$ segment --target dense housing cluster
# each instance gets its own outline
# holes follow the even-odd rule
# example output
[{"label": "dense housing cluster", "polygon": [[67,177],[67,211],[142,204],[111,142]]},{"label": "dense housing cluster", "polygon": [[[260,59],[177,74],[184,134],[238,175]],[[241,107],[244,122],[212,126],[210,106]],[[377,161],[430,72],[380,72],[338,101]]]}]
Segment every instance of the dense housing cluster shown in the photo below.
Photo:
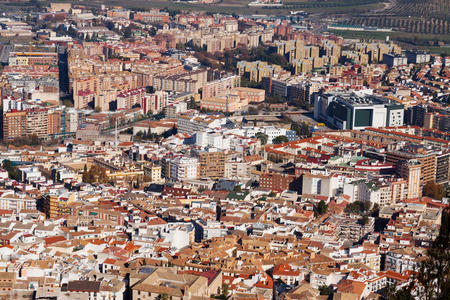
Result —
[{"label": "dense housing cluster", "polygon": [[[23,39],[13,43],[0,45],[2,120],[2,142],[0,146],[0,298],[23,299],[346,299],[444,299],[448,267],[436,272],[435,260],[448,263],[450,156],[450,57],[400,47],[395,42],[350,40],[309,27],[304,15],[296,15],[296,21],[282,16],[209,14],[160,10],[135,11],[120,7],[91,7],[57,2],[28,15],[7,13],[0,20],[0,35]],[[283,5],[277,1],[262,1],[263,5]],[[425,298],[426,292],[436,298]]]}]

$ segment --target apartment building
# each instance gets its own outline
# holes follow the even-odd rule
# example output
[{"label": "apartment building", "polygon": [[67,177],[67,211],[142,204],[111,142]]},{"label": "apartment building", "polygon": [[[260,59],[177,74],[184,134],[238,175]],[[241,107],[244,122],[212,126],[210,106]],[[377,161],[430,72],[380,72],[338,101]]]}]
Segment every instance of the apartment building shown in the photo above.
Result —
[{"label": "apartment building", "polygon": [[149,177],[151,181],[152,182],[156,182],[158,183],[162,181],[162,169],[161,165],[158,165],[151,163],[150,164],[144,165],[143,169],[144,171],[144,175]]},{"label": "apartment building", "polygon": [[26,119],[27,125],[27,135],[36,135],[39,137],[46,137],[49,131],[48,132],[49,118],[49,111],[46,109],[34,109],[32,110],[28,110],[27,113],[27,121]]},{"label": "apartment building", "polygon": [[180,182],[191,179],[195,179],[199,177],[199,163],[197,158],[183,157],[178,157],[170,161],[170,175],[169,179],[176,182]]},{"label": "apartment building", "polygon": [[436,153],[436,180],[435,178],[436,183],[441,184],[445,184],[449,182],[450,178],[450,152],[442,151]]},{"label": "apartment building", "polygon": [[202,98],[210,98],[218,96],[223,94],[230,90],[234,89],[240,85],[240,76],[236,75],[232,75],[224,78],[206,83],[202,88]]},{"label": "apartment building", "polygon": [[178,132],[181,133],[193,134],[195,133],[222,126],[226,123],[226,118],[220,115],[209,115],[187,114],[182,114],[177,116],[177,124]]},{"label": "apartment building", "polygon": [[276,173],[272,173],[264,172],[260,177],[259,181],[260,183],[260,187],[265,188],[276,191],[283,191],[287,190],[300,191],[300,184],[297,180],[298,178],[293,175]]},{"label": "apartment building", "polygon": [[70,194],[49,194],[44,197],[44,211],[48,217],[52,219],[69,215],[71,214],[70,204],[76,200],[76,193]]},{"label": "apartment building", "polygon": [[247,98],[242,98],[236,93],[231,93],[217,97],[207,98],[201,99],[200,104],[200,108],[203,109],[214,111],[233,113],[234,112],[243,110],[249,104]]},{"label": "apartment building", "polygon": [[336,215],[332,215],[326,221],[336,227],[337,231],[337,236],[344,240],[358,241],[363,238],[367,234],[373,232],[374,228],[375,221],[373,217],[368,217],[368,222],[364,225],[358,218]]},{"label": "apartment building", "polygon": [[449,132],[450,130],[450,116],[448,115],[438,113],[434,112],[426,112],[424,116],[424,125],[423,123],[424,128],[431,129],[435,129],[440,130],[445,132]]},{"label": "apartment building", "polygon": [[44,65],[48,65],[57,66],[58,62],[58,57],[56,52],[37,52],[30,51],[26,52],[9,52],[9,66],[25,66]]},{"label": "apartment building", "polygon": [[131,12],[130,10],[122,9],[116,8],[118,9],[112,9],[107,11],[107,17],[112,18],[118,18],[129,19],[130,17]]},{"label": "apartment building", "polygon": [[1,195],[0,196],[0,209],[5,210],[12,210],[16,212],[19,212],[20,210],[31,209],[36,209],[36,199],[31,198],[29,195],[25,194],[20,194],[12,192],[13,193],[5,193]]},{"label": "apartment building", "polygon": [[205,85],[207,81],[207,70],[203,69],[182,74],[172,75],[162,75],[154,76],[152,85],[155,90],[160,91],[169,91],[183,93],[197,93],[201,87]]},{"label": "apartment building", "polygon": [[422,192],[423,178],[422,171],[423,165],[417,160],[412,159],[410,160],[405,160],[399,161],[397,165],[398,171],[399,176],[400,176],[408,181],[408,185],[407,194],[408,199],[413,199],[418,198],[422,196]]},{"label": "apartment building", "polygon": [[259,103],[264,102],[265,98],[265,91],[261,89],[250,88],[244,87],[237,87],[232,90],[232,92],[237,94],[242,99],[247,99],[248,103]]},{"label": "apartment building", "polygon": [[155,93],[151,94],[146,94],[143,98],[142,96],[140,104],[144,114],[151,112],[154,114],[161,113],[168,104],[168,93],[164,91],[156,91]]},{"label": "apartment building", "polygon": [[16,111],[10,111],[3,114],[3,137],[6,139],[11,139],[25,136],[36,135],[40,138],[45,138],[50,135],[60,133],[61,127],[61,114],[59,111],[44,109],[26,109],[28,110]]},{"label": "apartment building", "polygon": [[123,109],[127,110],[130,109],[138,104],[141,105],[142,101],[146,95],[146,89],[144,88],[138,88],[136,89],[135,89],[124,91],[118,94],[116,99],[117,103],[117,108],[118,110]]},{"label": "apartment building", "polygon": [[147,11],[143,11],[135,12],[133,15],[133,20],[146,22],[149,23],[169,23],[170,19],[169,13],[167,12],[163,12],[158,9],[151,9],[150,11],[146,12]]},{"label": "apartment building", "polygon": [[215,179],[224,178],[225,172],[225,162],[226,156],[224,152],[209,152],[203,151],[197,153],[199,164],[199,173],[201,178],[208,178]]},{"label": "apartment building", "polygon": [[[72,78],[72,82],[74,102],[74,107],[77,109],[81,109],[94,106],[95,99],[100,95],[104,95],[108,91],[116,92],[118,94],[122,92],[139,88],[138,83],[138,75],[130,72],[119,72],[115,73],[100,74],[95,76],[80,77]],[[100,106],[105,108],[107,107],[106,102],[114,97],[105,97],[104,103]]]},{"label": "apartment building", "polygon": [[425,184],[436,180],[437,161],[436,156],[436,149],[427,149],[420,145],[409,145],[401,150],[395,151],[388,151],[386,158],[386,162],[395,165],[402,160],[417,160],[421,165],[421,175],[422,183]]},{"label": "apartment building", "polygon": [[27,131],[27,112],[22,110],[23,111],[10,111],[3,114],[3,139],[11,139],[17,137],[25,136]]},{"label": "apartment building", "polygon": [[386,254],[385,265],[385,269],[393,271],[398,273],[402,273],[408,270],[412,270],[413,271],[417,269],[418,265],[417,257],[419,259],[419,255],[415,253],[410,249],[406,248],[400,248],[402,249],[397,249],[389,251]]},{"label": "apartment building", "polygon": [[263,77],[271,77],[275,74],[283,72],[282,66],[277,65],[269,65],[267,62],[259,61],[250,62],[246,61],[240,61],[237,63],[238,73],[239,76],[244,76],[248,78],[252,81],[259,82],[261,81]]},{"label": "apartment building", "polygon": [[383,55],[388,53],[397,54],[401,54],[402,50],[399,46],[391,42],[389,43],[384,43],[380,42],[376,43],[367,43],[364,42],[360,43],[355,43],[355,51],[369,55],[369,63],[381,62],[383,59]]},{"label": "apartment building", "polygon": [[225,164],[225,169],[224,178],[231,179],[236,179],[249,178],[250,176],[249,167],[248,163],[240,161],[226,161]]}]

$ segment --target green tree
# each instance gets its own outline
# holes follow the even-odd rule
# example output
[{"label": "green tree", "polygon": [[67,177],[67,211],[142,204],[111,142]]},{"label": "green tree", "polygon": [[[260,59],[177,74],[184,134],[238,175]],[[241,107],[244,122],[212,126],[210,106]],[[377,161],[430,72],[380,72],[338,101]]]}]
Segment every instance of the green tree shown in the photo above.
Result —
[{"label": "green tree", "polygon": [[320,215],[322,215],[326,213],[328,208],[328,205],[322,200],[321,199],[317,206],[317,213]]},{"label": "green tree", "polygon": [[240,185],[236,185],[233,190],[235,192],[242,192],[242,189]]},{"label": "green tree", "polygon": [[333,289],[330,286],[324,285],[320,286],[319,287],[320,295],[325,295],[332,296],[334,293]]},{"label": "green tree", "polygon": [[129,26],[125,28],[123,32],[123,34],[124,38],[129,39],[127,38],[131,38],[132,34],[132,30],[130,26]]},{"label": "green tree", "polygon": [[271,104],[284,103],[286,102],[285,99],[284,99],[279,95],[276,95],[272,96],[268,96],[265,98],[265,102]]},{"label": "green tree", "polygon": [[180,42],[181,43],[177,43],[176,45],[176,49],[181,50],[185,50],[186,49],[185,44]]},{"label": "green tree", "polygon": [[166,294],[164,293],[160,295],[159,299],[162,300],[169,300],[170,299],[168,295],[169,294]]},{"label": "green tree", "polygon": [[368,224],[369,220],[368,216],[364,215],[360,220],[360,223],[364,226]]},{"label": "green tree", "polygon": [[189,101],[187,103],[187,108],[190,109],[197,109],[197,104],[194,98],[195,97],[191,97]]},{"label": "green tree", "polygon": [[356,201],[352,203],[349,203],[346,207],[344,211],[347,213],[359,214],[362,215],[366,213],[370,208],[370,202]]},{"label": "green tree", "polygon": [[291,125],[291,130],[295,131],[297,135],[298,136],[302,136],[311,137],[311,131],[307,123],[303,122],[301,124],[294,122],[292,122]]},{"label": "green tree", "polygon": [[261,132],[257,132],[259,133],[256,133],[255,137],[260,140],[262,145],[266,145],[268,140],[268,135],[265,134]]},{"label": "green tree", "polygon": [[432,245],[427,251],[427,259],[423,260],[420,265],[417,279],[423,287],[423,291],[419,298],[426,300],[432,300],[447,299],[450,294],[450,220],[449,209],[447,208],[442,214],[440,231],[438,236],[435,240]]},{"label": "green tree", "polygon": [[155,36],[157,32],[157,29],[154,27],[152,27],[149,31],[149,35],[151,36]]},{"label": "green tree", "polygon": [[228,299],[229,295],[229,286],[227,284],[223,284],[222,286],[222,290],[221,297],[223,299]]},{"label": "green tree", "polygon": [[8,173],[8,177],[17,181],[20,181],[21,179],[20,173],[19,169],[15,166],[13,166],[12,162],[9,160],[4,160],[3,163],[3,167]]},{"label": "green tree", "polygon": [[279,136],[274,139],[273,138],[273,142],[274,144],[278,144],[287,143],[289,141],[287,137],[283,135],[281,135]]}]

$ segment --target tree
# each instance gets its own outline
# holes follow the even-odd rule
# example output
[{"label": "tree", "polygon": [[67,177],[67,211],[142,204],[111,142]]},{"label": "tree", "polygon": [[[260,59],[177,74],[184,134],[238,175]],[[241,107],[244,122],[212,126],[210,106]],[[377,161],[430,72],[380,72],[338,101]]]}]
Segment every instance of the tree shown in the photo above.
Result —
[{"label": "tree", "polygon": [[250,115],[257,115],[259,112],[260,111],[256,108],[252,106],[250,106],[247,111],[247,114]]},{"label": "tree", "polygon": [[235,192],[242,192],[242,189],[240,185],[236,185],[233,190]]},{"label": "tree", "polygon": [[123,34],[124,38],[128,39],[129,38],[132,36],[132,30],[130,26],[129,26],[125,28]]},{"label": "tree", "polygon": [[286,101],[284,98],[279,95],[276,95],[272,96],[267,96],[265,99],[265,103],[274,104],[281,103],[285,103]]},{"label": "tree", "polygon": [[15,166],[13,166],[12,162],[9,160],[4,160],[3,163],[3,167],[8,173],[8,177],[17,181],[20,181],[21,179],[20,173],[19,169]]},{"label": "tree", "polygon": [[181,50],[185,50],[186,48],[184,43],[179,42],[179,43],[176,44],[176,49]]},{"label": "tree", "polygon": [[197,104],[194,98],[195,97],[191,97],[188,103],[187,104],[187,108],[190,109],[197,109]]},{"label": "tree", "polygon": [[450,214],[450,210],[447,208],[442,214],[440,231],[438,236],[427,251],[427,259],[423,260],[420,265],[417,279],[424,289],[419,297],[421,299],[429,300],[448,299],[448,295],[450,295]]},{"label": "tree", "polygon": [[110,31],[114,30],[115,26],[113,22],[111,21],[105,21],[104,24]]},{"label": "tree", "polygon": [[18,147],[26,145],[31,146],[36,146],[41,144],[41,139],[35,134],[31,135],[28,135],[14,138],[14,140],[10,143]]},{"label": "tree", "polygon": [[229,295],[229,286],[227,284],[223,284],[222,289],[221,298],[224,299],[228,299]]},{"label": "tree", "polygon": [[160,295],[159,299],[164,300],[169,300],[169,298],[168,294],[163,293],[163,294]]},{"label": "tree", "polygon": [[92,184],[93,183],[106,183],[108,182],[108,178],[106,173],[106,169],[97,165],[92,165],[90,169],[83,172],[82,177],[83,182]]},{"label": "tree", "polygon": [[356,201],[352,203],[349,203],[346,207],[344,211],[347,213],[359,214],[362,215],[367,212],[370,208],[370,202]]},{"label": "tree", "polygon": [[424,185],[423,190],[423,195],[426,196],[430,197],[434,199],[440,200],[446,195],[445,190],[442,185],[440,185],[434,182],[428,182]]},{"label": "tree", "polygon": [[317,206],[317,213],[318,215],[322,215],[326,213],[328,208],[328,205],[322,200],[321,199]]},{"label": "tree", "polygon": [[274,140],[273,138],[273,142],[274,144],[278,144],[287,143],[289,141],[287,137],[283,135],[279,135],[281,136],[277,136]]},{"label": "tree", "polygon": [[149,33],[150,36],[155,36],[157,32],[157,29],[155,27],[151,27],[153,28],[150,28]]},{"label": "tree", "polygon": [[384,288],[382,294],[383,298],[389,300],[395,297],[396,287],[396,285],[391,284],[387,284]]},{"label": "tree", "polygon": [[292,122],[291,125],[291,130],[295,131],[298,137],[299,136],[305,136],[310,137],[311,135],[311,131],[307,123],[303,122],[301,124],[294,122]]},{"label": "tree", "polygon": [[364,215],[360,220],[360,222],[363,226],[368,225],[366,224],[370,221],[369,220],[368,216]]},{"label": "tree", "polygon": [[64,99],[63,101],[63,105],[67,107],[72,107],[74,106],[73,102],[69,99]]},{"label": "tree", "polygon": [[333,289],[329,286],[324,285],[320,286],[319,287],[320,295],[325,295],[332,296],[334,293]]},{"label": "tree", "polygon": [[260,140],[262,145],[266,145],[268,140],[268,135],[265,134],[261,132],[257,132],[259,133],[256,133],[255,137]]}]

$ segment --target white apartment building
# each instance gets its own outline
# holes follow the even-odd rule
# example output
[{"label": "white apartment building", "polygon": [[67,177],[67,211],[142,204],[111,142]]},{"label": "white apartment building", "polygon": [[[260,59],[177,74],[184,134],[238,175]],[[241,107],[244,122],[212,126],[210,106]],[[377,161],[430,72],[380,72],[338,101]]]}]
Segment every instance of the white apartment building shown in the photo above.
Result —
[{"label": "white apartment building", "polygon": [[36,209],[36,200],[25,194],[19,194],[12,192],[8,193],[5,193],[0,196],[0,209],[2,209],[18,211],[25,209]]},{"label": "white apartment building", "polygon": [[178,182],[186,180],[198,178],[199,174],[199,163],[197,158],[185,157],[180,157],[170,161],[170,175],[171,175],[170,179]]},{"label": "white apartment building", "polygon": [[178,132],[181,133],[194,134],[201,131],[205,131],[207,129],[212,129],[220,127],[226,124],[226,118],[222,116],[218,115],[206,115],[188,114],[178,115],[178,120],[177,124]]},{"label": "white apartment building", "polygon": [[230,148],[230,137],[218,132],[197,132],[196,137],[196,145],[203,147],[213,147],[222,150],[229,150]]}]

